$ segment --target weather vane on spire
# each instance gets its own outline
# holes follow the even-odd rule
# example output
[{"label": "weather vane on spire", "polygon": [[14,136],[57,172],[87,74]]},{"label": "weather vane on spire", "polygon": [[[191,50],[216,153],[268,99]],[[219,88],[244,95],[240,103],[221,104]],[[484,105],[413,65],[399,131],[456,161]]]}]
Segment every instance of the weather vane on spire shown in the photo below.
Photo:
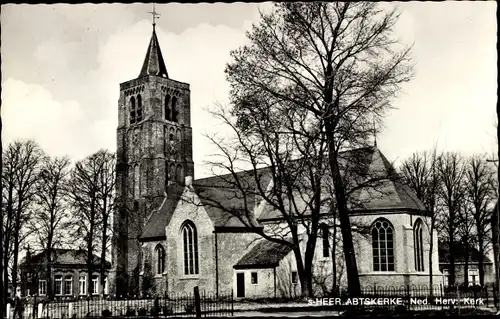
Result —
[{"label": "weather vane on spire", "polygon": [[153,1],[153,11],[151,12],[147,12],[151,14],[152,14],[153,20],[153,30],[155,27],[156,23],[156,19],[159,19],[159,15],[155,10],[155,4]]}]

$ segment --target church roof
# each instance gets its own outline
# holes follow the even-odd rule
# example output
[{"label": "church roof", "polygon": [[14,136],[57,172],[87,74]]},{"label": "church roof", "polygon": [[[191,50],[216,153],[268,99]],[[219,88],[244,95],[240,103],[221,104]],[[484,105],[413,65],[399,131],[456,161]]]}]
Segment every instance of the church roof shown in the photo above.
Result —
[{"label": "church roof", "polygon": [[153,75],[168,78],[168,74],[163,58],[160,47],[155,30],[153,28],[153,31],[149,45],[147,51],[143,65],[139,77],[149,75]]},{"label": "church roof", "polygon": [[[339,166],[349,189],[354,189],[362,183],[366,183],[366,186],[353,191],[349,198],[350,200],[348,207],[353,214],[373,211],[396,210],[426,212],[425,207],[412,190],[404,184],[392,165],[377,147],[368,147],[342,152],[339,156]],[[279,219],[281,216],[280,212],[273,209],[269,205],[265,205],[263,211],[259,217],[259,221]]]},{"label": "church roof", "polygon": [[165,228],[169,223],[173,215],[175,209],[177,205],[181,198],[184,188],[183,186],[175,183],[170,185],[167,189],[167,195],[164,201],[158,210],[154,211],[147,221],[143,232],[139,238],[141,239],[152,238],[165,237]]},{"label": "church roof", "polygon": [[266,239],[262,239],[245,254],[232,268],[238,269],[242,269],[271,268],[278,266],[279,262],[287,255],[292,251],[292,247],[289,245],[285,245],[270,241]]}]

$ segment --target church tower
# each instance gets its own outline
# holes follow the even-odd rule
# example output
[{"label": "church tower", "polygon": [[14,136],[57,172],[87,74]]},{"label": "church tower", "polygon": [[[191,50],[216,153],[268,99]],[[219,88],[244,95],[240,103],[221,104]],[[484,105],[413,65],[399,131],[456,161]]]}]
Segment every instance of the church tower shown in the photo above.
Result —
[{"label": "church tower", "polygon": [[138,288],[138,281],[140,257],[140,248],[138,238],[143,230],[145,219],[155,210],[159,208],[166,195],[166,190],[172,183],[183,184],[185,176],[194,176],[194,166],[192,158],[192,130],[190,126],[190,85],[169,78],[153,22],[153,30],[142,68],[137,78],[120,84],[120,95],[118,103],[117,162],[116,175],[117,179],[116,194],[119,204],[119,208],[115,216],[115,236],[113,246],[113,270],[115,276],[112,293],[120,294],[135,293]]}]

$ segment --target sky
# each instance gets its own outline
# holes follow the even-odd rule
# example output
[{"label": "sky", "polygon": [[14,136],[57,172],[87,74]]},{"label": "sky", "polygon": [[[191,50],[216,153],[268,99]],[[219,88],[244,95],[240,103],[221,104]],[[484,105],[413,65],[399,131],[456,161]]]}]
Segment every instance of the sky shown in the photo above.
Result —
[{"label": "sky", "polygon": [[[79,160],[103,147],[115,152],[119,88],[120,83],[136,78],[139,74],[151,35],[151,4],[92,4],[22,5],[1,5],[2,111],[4,145],[16,139],[34,138],[50,156],[68,155],[74,160]],[[495,107],[497,102],[496,1],[470,2],[443,2],[384,3],[384,7],[398,6],[401,15],[394,31],[403,44],[413,44],[412,56],[415,63],[415,77],[393,101],[393,108],[384,121],[383,131],[377,136],[377,145],[388,159],[397,163],[415,152],[429,150],[435,145],[442,151],[457,151],[467,155],[496,152]],[[259,10],[270,10],[271,3],[185,4],[156,4],[160,17],[157,21],[156,31],[169,75],[174,80],[190,83],[195,178],[210,176],[212,171],[204,163],[216,150],[204,135],[225,132],[206,111],[217,104],[227,104],[229,87],[224,76],[225,65],[230,61],[229,52],[245,43],[245,33],[259,18]]]}]

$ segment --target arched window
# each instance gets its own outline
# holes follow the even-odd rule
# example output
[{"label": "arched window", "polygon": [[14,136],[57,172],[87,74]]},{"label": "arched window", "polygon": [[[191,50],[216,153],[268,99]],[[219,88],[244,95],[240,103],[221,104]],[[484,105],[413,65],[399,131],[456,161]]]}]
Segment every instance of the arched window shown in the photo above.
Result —
[{"label": "arched window", "polygon": [[142,98],[140,94],[138,94],[137,99],[136,119],[136,122],[138,122],[142,121]]},{"label": "arched window", "polygon": [[141,181],[140,176],[140,172],[139,165],[135,165],[134,170],[134,179],[135,177],[134,186],[134,198],[138,198],[140,195],[140,183]]},{"label": "arched window", "polygon": [[184,274],[189,275],[198,274],[198,255],[197,234],[196,227],[192,222],[187,221],[182,228],[183,245],[184,265]]},{"label": "arched window", "polygon": [[134,124],[136,121],[136,101],[134,96],[133,95],[130,99],[130,124]]},{"label": "arched window", "polygon": [[181,132],[180,129],[177,129],[176,134],[176,140],[179,142],[183,141],[182,140],[181,136]]},{"label": "arched window", "polygon": [[165,252],[162,246],[160,244],[158,245],[157,245],[155,249],[156,259],[157,264],[156,267],[156,273],[159,274],[163,274],[163,273],[165,269]]},{"label": "arched window", "polygon": [[177,101],[177,97],[173,96],[175,97],[172,97],[172,121],[174,122],[178,122],[178,114],[179,116]]},{"label": "arched window", "polygon": [[420,272],[424,271],[424,265],[423,242],[423,224],[420,218],[415,222],[414,229],[414,253],[415,269]]},{"label": "arched window", "polygon": [[323,257],[329,257],[330,253],[329,244],[329,230],[328,225],[322,223],[321,228],[323,244]]},{"label": "arched window", "polygon": [[388,220],[382,219],[378,219],[372,226],[372,241],[373,259],[373,263],[374,271],[394,271],[394,252],[393,237],[394,233],[393,229],[391,225]]},{"label": "arched window", "polygon": [[176,173],[175,177],[177,182],[182,184],[183,182],[183,169],[182,165],[178,164],[176,168]]},{"label": "arched window", "polygon": [[171,163],[170,166],[169,174],[172,180],[174,180],[175,176],[175,164],[173,163]]},{"label": "arched window", "polygon": [[164,109],[165,116],[165,120],[170,121],[171,119],[170,102],[170,95],[167,94],[165,98]]}]

